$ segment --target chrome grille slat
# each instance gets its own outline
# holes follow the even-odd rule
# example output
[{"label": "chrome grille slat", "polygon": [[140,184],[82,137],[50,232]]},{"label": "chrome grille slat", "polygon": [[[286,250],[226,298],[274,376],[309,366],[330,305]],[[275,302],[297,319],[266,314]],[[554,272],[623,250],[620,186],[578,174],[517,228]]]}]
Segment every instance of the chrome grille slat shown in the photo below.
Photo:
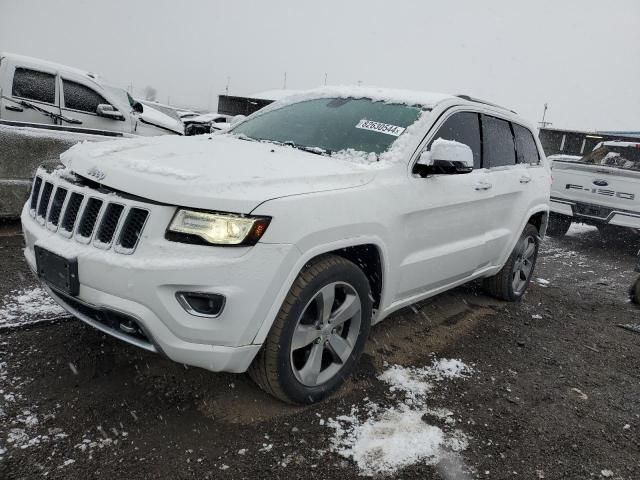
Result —
[{"label": "chrome grille slat", "polygon": [[150,214],[144,203],[138,204],[126,199],[83,186],[79,186],[58,177],[39,170],[35,177],[29,202],[31,216],[36,218],[43,227],[73,241],[85,244],[91,244],[95,247],[106,250],[113,248],[115,252],[122,254],[131,254],[137,247]]}]

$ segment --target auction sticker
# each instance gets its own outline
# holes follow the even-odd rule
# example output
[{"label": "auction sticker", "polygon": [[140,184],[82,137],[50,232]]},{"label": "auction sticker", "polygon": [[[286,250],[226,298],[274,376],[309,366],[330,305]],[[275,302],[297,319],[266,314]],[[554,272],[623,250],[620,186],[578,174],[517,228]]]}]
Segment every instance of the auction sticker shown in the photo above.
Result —
[{"label": "auction sticker", "polygon": [[362,119],[356,126],[356,128],[373,131],[390,135],[397,137],[399,136],[404,132],[405,128],[393,125]]}]

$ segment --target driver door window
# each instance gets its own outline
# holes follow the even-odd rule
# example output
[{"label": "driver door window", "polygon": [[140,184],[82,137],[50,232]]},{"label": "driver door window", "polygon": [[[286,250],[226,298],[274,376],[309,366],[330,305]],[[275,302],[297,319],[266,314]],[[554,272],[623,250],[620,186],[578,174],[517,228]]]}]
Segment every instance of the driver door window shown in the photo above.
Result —
[{"label": "driver door window", "polygon": [[479,114],[471,112],[460,112],[455,113],[445,120],[429,144],[427,149],[430,149],[432,142],[439,138],[455,141],[469,146],[473,153],[474,165],[474,169],[478,169],[482,167],[482,153]]},{"label": "driver door window", "polygon": [[111,103],[95,90],[89,86],[63,78],[62,81],[62,111],[65,116],[82,122],[74,126],[85,129],[92,129],[113,132],[130,132],[130,120],[125,121],[104,117],[97,114],[98,105],[105,104],[110,105]]}]

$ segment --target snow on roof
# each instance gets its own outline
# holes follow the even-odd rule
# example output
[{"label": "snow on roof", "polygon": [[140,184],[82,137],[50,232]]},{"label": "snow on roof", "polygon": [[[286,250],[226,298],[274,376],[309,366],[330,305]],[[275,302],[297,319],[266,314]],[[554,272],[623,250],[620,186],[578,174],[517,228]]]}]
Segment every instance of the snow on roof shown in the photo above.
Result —
[{"label": "snow on roof", "polygon": [[250,95],[246,98],[269,100],[277,101],[292,95],[302,92],[301,90],[275,89],[277,90],[271,90],[265,91]]},{"label": "snow on roof", "polygon": [[35,64],[57,70],[63,70],[83,76],[87,76],[95,80],[100,79],[99,75],[73,67],[37,58],[6,52],[0,52],[0,58],[6,58],[17,63]]},{"label": "snow on roof", "polygon": [[372,87],[344,86],[328,86],[310,90],[297,92],[291,95],[285,96],[286,103],[302,101],[307,99],[335,97],[340,98],[368,98],[375,101],[382,101],[390,103],[397,103],[411,105],[418,105],[426,107],[432,107],[442,101],[455,98],[453,95],[440,93],[395,89]]}]

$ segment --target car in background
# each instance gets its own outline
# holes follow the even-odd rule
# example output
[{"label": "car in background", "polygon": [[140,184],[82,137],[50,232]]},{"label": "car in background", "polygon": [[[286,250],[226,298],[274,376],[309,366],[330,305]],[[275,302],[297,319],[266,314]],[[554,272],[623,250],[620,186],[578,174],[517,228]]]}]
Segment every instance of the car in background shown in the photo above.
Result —
[{"label": "car in background", "polygon": [[206,113],[181,119],[185,126],[185,135],[196,135],[208,133],[213,133],[222,130],[226,130],[230,127],[232,118],[230,115],[215,113]]},{"label": "car in background", "polygon": [[605,235],[623,228],[640,231],[640,142],[607,141],[598,143],[592,152],[578,159],[574,157],[568,159],[561,156],[554,156],[553,167],[553,183],[551,195],[551,212],[547,234],[551,236],[562,236],[567,232],[573,222],[577,222],[595,226]]},{"label": "car in background", "polygon": [[18,217],[27,195],[37,166],[50,160],[55,162],[60,154],[79,141],[99,141],[116,137],[171,135],[183,135],[185,129],[179,119],[170,117],[155,109],[137,102],[123,89],[109,85],[97,75],[70,67],[34,58],[7,53],[0,53],[0,138],[2,146],[0,150],[0,218]]}]

